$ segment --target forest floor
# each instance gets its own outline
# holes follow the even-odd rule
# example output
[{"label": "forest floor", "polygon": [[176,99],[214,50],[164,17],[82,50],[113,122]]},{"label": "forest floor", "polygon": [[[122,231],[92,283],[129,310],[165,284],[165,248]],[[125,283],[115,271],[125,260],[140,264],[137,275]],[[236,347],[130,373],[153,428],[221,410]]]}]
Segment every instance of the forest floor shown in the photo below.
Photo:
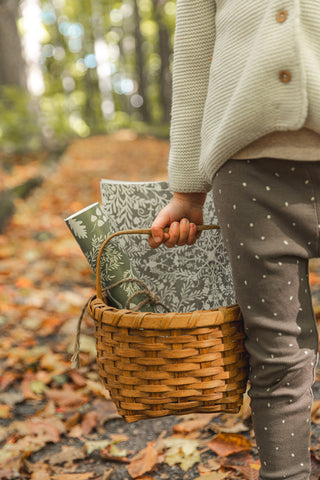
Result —
[{"label": "forest floor", "polygon": [[[119,416],[100,382],[95,361],[95,345],[92,321],[87,316],[82,331],[81,368],[73,371],[70,365],[78,317],[85,302],[94,292],[94,278],[79,248],[64,223],[64,218],[90,204],[100,200],[99,183],[101,178],[133,181],[166,180],[166,165],[169,146],[167,141],[138,136],[128,131],[121,131],[115,134],[76,140],[68,147],[59,161],[48,169],[46,153],[18,155],[0,154],[0,191],[11,188],[45,171],[46,179],[26,200],[15,199],[15,212],[0,240],[0,479],[63,480],[128,480],[133,478],[140,480],[254,480],[258,478],[259,465],[251,422],[249,403],[246,396],[242,410],[236,415],[191,415],[183,417],[168,417],[128,424]],[[320,383],[318,377],[314,389],[315,397],[312,412],[312,480],[320,477]],[[315,260],[310,263],[310,280],[316,314],[320,313],[320,263]]]}]

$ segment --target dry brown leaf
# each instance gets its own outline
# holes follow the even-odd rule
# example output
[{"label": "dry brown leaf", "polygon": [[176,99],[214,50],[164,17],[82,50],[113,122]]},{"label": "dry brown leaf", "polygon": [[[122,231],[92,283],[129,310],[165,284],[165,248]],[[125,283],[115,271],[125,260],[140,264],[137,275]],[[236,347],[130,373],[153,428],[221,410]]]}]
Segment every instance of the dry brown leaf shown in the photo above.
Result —
[{"label": "dry brown leaf", "polygon": [[103,400],[99,398],[97,398],[93,401],[92,405],[98,416],[99,425],[102,426],[107,421],[113,418],[120,417],[118,413],[115,404],[110,400]]},{"label": "dry brown leaf", "polygon": [[71,415],[65,422],[65,427],[67,431],[70,431],[74,426],[79,425],[82,419],[82,413],[78,411]]},{"label": "dry brown leaf", "polygon": [[223,467],[234,470],[242,474],[246,480],[258,480],[260,467],[260,461],[253,458],[252,455],[247,452],[242,453],[244,454],[236,455],[234,458],[230,457],[226,458],[223,462]]},{"label": "dry brown leaf", "polygon": [[221,480],[225,479],[228,475],[228,473],[224,472],[225,473],[214,472],[210,472],[195,478],[195,480]]},{"label": "dry brown leaf", "polygon": [[183,433],[183,434],[192,432],[196,430],[200,431],[210,423],[212,419],[216,417],[218,414],[194,414],[189,416],[181,422],[173,426],[173,431],[177,433]]},{"label": "dry brown leaf", "polygon": [[57,418],[55,417],[56,413],[56,410],[55,405],[53,401],[50,401],[47,403],[41,408],[36,412],[35,417],[38,416],[45,418],[49,417],[53,418],[51,417]]},{"label": "dry brown leaf", "polygon": [[47,390],[45,393],[46,397],[53,401],[60,407],[79,406],[86,402],[86,398],[81,394],[70,389],[62,389],[64,390],[53,389]]},{"label": "dry brown leaf", "polygon": [[311,412],[311,416],[312,422],[316,423],[316,424],[320,423],[320,400],[316,400],[314,401],[313,402]]},{"label": "dry brown leaf", "polygon": [[310,480],[319,480],[320,476],[320,463],[318,459],[314,457],[313,453],[311,456],[311,471]]},{"label": "dry brown leaf", "polygon": [[104,472],[102,477],[101,480],[110,480],[112,475],[113,474],[115,469],[114,468],[110,468],[112,469],[109,469]]},{"label": "dry brown leaf", "polygon": [[148,476],[141,476],[136,479],[137,480],[155,480],[154,477]]},{"label": "dry brown leaf", "polygon": [[86,413],[81,424],[82,430],[82,434],[85,436],[89,434],[93,429],[97,427],[98,418],[98,414],[94,411],[89,411],[91,412]]},{"label": "dry brown leaf", "polygon": [[146,448],[140,451],[131,461],[127,468],[129,473],[131,477],[135,479],[152,470],[156,465],[158,461],[158,453],[153,444],[155,442],[149,442]]},{"label": "dry brown leaf", "polygon": [[49,472],[43,470],[43,468],[40,470],[34,471],[31,476],[31,479],[29,480],[51,480],[51,476],[49,473]]},{"label": "dry brown leaf", "polygon": [[88,472],[90,473],[78,473],[66,474],[64,473],[56,475],[54,477],[55,480],[89,480],[95,477],[97,475],[93,472]]},{"label": "dry brown leaf", "polygon": [[246,420],[250,418],[251,416],[251,408],[250,403],[251,401],[249,396],[246,392],[243,398],[243,403],[239,413],[239,416],[243,419],[241,420]]},{"label": "dry brown leaf", "polygon": [[81,387],[85,387],[87,383],[87,382],[84,377],[80,373],[75,370],[70,370],[68,373],[72,381],[76,386]]},{"label": "dry brown leaf", "polygon": [[106,460],[114,462],[127,463],[127,464],[131,462],[131,460],[125,456],[127,452],[126,452],[121,456],[122,455],[118,455],[112,454],[112,449],[111,451],[110,447],[105,448],[107,449],[101,450],[101,458],[105,459]]},{"label": "dry brown leaf", "polygon": [[87,380],[87,383],[86,388],[91,392],[98,396],[102,397],[108,400],[110,399],[110,394],[102,384],[101,382],[91,381],[93,380]]},{"label": "dry brown leaf", "polygon": [[0,418],[8,418],[12,417],[11,411],[11,407],[8,405],[0,404]]},{"label": "dry brown leaf", "polygon": [[207,445],[210,449],[214,451],[217,455],[222,456],[227,456],[235,453],[252,449],[252,443],[245,437],[241,435],[229,433],[220,433],[210,441]]},{"label": "dry brown leaf", "polygon": [[42,440],[40,441],[51,442],[58,442],[60,438],[60,434],[66,432],[63,423],[59,419],[55,418],[51,418],[43,419],[40,417],[35,417],[25,421],[16,421],[11,423],[10,428],[11,432],[15,431],[22,435],[31,435],[36,436]]},{"label": "dry brown leaf", "polygon": [[198,468],[198,472],[202,475],[206,474],[207,473],[211,473],[212,471],[216,471],[220,469],[221,465],[221,463],[217,462],[216,459],[212,458],[211,458],[207,460],[205,464],[199,464]]},{"label": "dry brown leaf", "polygon": [[8,460],[4,463],[5,462],[1,462],[0,467],[0,479],[2,480],[3,479],[8,480],[6,479],[16,478],[16,474],[21,470],[23,462],[22,458],[15,458]]},{"label": "dry brown leaf", "polygon": [[241,420],[241,419],[238,415],[230,414],[226,414],[222,416],[223,422],[219,423],[212,422],[209,427],[211,431],[212,430],[213,430],[218,433],[222,432],[225,433],[238,433],[245,432],[249,430],[249,427],[245,425],[244,424]]},{"label": "dry brown leaf", "polygon": [[63,445],[61,451],[55,454],[51,453],[46,456],[45,459],[47,461],[52,465],[56,465],[73,462],[75,460],[81,460],[85,458],[85,455],[83,451],[79,448],[72,446],[67,446]]},{"label": "dry brown leaf", "polygon": [[128,441],[129,439],[129,438],[126,434],[120,433],[112,433],[114,434],[110,434],[110,436],[111,440],[115,443]]}]

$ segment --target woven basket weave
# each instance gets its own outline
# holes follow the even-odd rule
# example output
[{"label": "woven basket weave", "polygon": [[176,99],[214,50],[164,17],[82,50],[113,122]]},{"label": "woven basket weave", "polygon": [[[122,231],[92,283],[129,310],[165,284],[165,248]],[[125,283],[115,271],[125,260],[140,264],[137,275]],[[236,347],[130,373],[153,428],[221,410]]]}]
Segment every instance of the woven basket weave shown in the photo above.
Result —
[{"label": "woven basket weave", "polygon": [[[194,413],[228,412],[235,413],[239,411],[246,387],[247,373],[247,357],[244,346],[244,334],[242,328],[242,316],[238,305],[205,311],[195,311],[188,313],[160,313],[138,312],[126,309],[120,310],[107,305],[101,288],[100,263],[102,252],[107,243],[115,236],[125,234],[150,234],[150,229],[143,230],[129,230],[117,232],[106,239],[101,247],[97,262],[97,294],[88,301],[88,311],[95,323],[95,333],[99,374],[117,408],[119,414],[128,422],[171,415]],[[217,228],[217,226],[198,226],[199,230]]]}]

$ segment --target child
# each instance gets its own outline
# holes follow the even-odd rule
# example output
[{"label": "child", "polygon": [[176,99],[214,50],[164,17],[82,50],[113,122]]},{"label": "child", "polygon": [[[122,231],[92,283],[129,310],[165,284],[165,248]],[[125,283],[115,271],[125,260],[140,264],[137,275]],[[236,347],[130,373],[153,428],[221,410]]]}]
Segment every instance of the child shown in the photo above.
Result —
[{"label": "child", "polygon": [[[169,182],[174,193],[172,201],[159,213],[152,226],[151,247],[156,248],[162,243],[171,248],[177,245],[193,244],[198,236],[195,225],[203,222],[202,209],[208,190],[213,188],[215,207],[231,263],[236,297],[242,311],[247,336],[246,345],[250,359],[250,395],[256,439],[261,462],[260,479],[281,479],[308,480],[310,473],[309,437],[313,381],[318,352],[318,339],[308,280],[308,259],[319,256],[320,242],[320,0],[250,0],[177,0],[177,13],[173,76],[173,98],[169,168]],[[163,227],[170,225],[169,233],[163,233]]]}]

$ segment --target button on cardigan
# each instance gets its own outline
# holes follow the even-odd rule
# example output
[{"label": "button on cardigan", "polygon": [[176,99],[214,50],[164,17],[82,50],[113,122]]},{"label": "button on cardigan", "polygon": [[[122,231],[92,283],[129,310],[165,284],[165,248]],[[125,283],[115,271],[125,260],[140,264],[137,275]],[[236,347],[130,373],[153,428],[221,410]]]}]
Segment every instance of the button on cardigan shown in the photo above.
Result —
[{"label": "button on cardigan", "polygon": [[[173,97],[171,127],[171,143],[168,168],[170,186],[173,191],[187,192],[208,191],[211,187],[213,178],[218,169],[230,158],[246,146],[269,133],[279,131],[298,130],[305,127],[320,135],[320,0],[252,0],[246,3],[235,0],[177,0],[176,33],[173,68]],[[278,21],[281,10],[286,12],[285,21]]]}]

